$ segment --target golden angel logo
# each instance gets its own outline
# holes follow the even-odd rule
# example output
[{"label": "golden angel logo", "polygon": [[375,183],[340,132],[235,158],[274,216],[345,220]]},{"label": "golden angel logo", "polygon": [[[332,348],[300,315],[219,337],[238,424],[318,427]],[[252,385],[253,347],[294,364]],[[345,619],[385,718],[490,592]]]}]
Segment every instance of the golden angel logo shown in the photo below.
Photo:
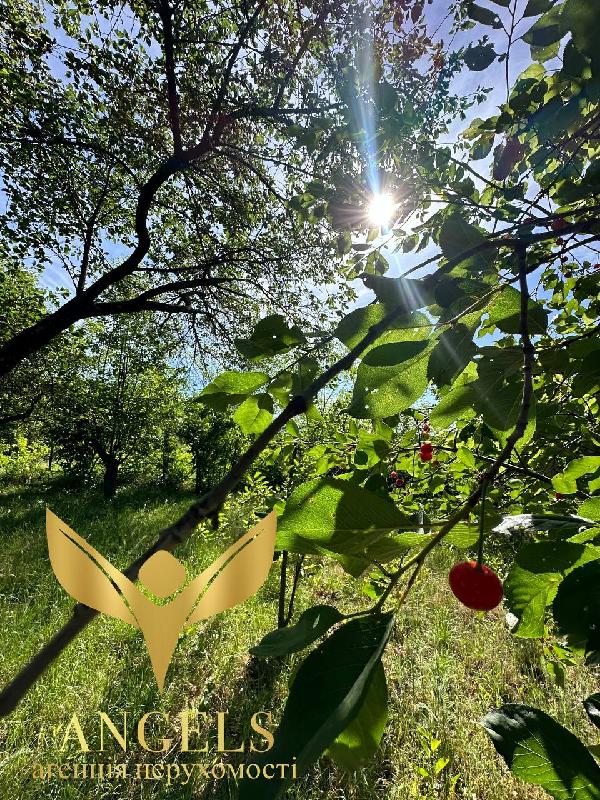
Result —
[{"label": "golden angel logo", "polygon": [[247,532],[199,575],[184,586],[186,574],[184,565],[168,551],[158,550],[140,568],[139,581],[160,599],[172,598],[168,603],[158,605],[141,592],[136,585],[47,508],[47,536],[50,560],[54,572],[62,587],[77,601],[140,629],[143,634],[159,689],[162,694],[166,674],[181,631],[184,627],[208,618],[241,603],[256,593],[266,580],[272,563],[276,533],[276,516],[274,510]]}]

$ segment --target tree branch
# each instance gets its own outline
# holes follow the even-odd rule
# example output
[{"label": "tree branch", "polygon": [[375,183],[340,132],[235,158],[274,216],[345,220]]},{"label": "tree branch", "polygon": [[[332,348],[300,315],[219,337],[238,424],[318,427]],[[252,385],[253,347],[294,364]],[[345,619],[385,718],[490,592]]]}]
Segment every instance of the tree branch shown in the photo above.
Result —
[{"label": "tree branch", "polygon": [[173,33],[172,16],[172,10],[167,0],[158,3],[158,12],[163,26],[163,45],[165,57],[165,65],[169,111],[169,121],[173,137],[174,153],[178,157],[182,152],[182,139],[180,123],[179,102],[176,79],[175,66]]},{"label": "tree branch", "polygon": [[25,411],[7,415],[0,417],[0,426],[7,425],[16,422],[23,421],[29,418],[44,395],[40,394],[33,399],[28,407]]}]

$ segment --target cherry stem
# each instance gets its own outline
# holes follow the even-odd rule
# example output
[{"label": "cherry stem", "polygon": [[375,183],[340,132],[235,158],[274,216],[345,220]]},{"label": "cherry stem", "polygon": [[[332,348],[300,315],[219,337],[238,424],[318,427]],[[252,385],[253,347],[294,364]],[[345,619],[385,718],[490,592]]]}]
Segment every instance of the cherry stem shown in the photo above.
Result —
[{"label": "cherry stem", "polygon": [[479,523],[479,536],[478,545],[477,568],[481,570],[483,561],[484,530],[485,524],[485,505],[488,482],[485,479],[482,484],[481,495],[481,501]]}]

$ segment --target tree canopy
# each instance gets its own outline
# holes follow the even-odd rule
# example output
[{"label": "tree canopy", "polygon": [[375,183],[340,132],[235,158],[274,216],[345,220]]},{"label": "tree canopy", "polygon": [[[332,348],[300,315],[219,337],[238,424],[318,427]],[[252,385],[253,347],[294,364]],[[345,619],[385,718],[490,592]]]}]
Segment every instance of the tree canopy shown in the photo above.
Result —
[{"label": "tree canopy", "polygon": [[[443,543],[477,551],[466,572],[483,568],[484,549],[499,547],[506,557],[505,603],[514,618],[514,636],[543,641],[545,665],[556,677],[569,657],[596,668],[600,657],[598,589],[600,514],[599,353],[600,38],[596,0],[499,0],[444,4],[441,26],[456,46],[434,41],[423,2],[364,5],[339,3],[206,6],[193,4],[89,8],[56,6],[54,22],[23,31],[18,20],[34,11],[17,5],[12,12],[10,104],[16,111],[6,133],[6,193],[17,223],[6,218],[5,258],[34,260],[1,290],[27,298],[0,349],[0,368],[10,379],[66,329],[83,337],[89,317],[111,317],[97,336],[106,338],[107,356],[79,375],[86,405],[101,412],[98,428],[84,424],[95,439],[122,426],[95,454],[144,448],[173,410],[151,406],[176,366],[154,330],[147,350],[143,331],[179,314],[190,321],[183,338],[204,346],[216,335],[231,363],[216,365],[205,384],[187,388],[185,420],[178,432],[198,463],[219,473],[195,484],[204,493],[126,571],[131,580],[156,549],[174,549],[207,520],[217,524],[224,503],[260,463],[265,495],[277,508],[281,572],[278,622],[287,629],[305,559],[324,559],[343,570],[369,605],[345,616],[320,605],[308,609],[290,630],[271,632],[254,650],[258,659],[314,647],[296,673],[275,739],[277,759],[297,757],[305,770],[325,751],[344,764],[347,741],[360,740],[358,760],[381,739],[386,700],[382,659],[394,622],[432,551]],[[486,717],[485,727],[512,771],[561,798],[599,797],[599,767],[581,742],[538,709],[509,703]],[[79,607],[63,636],[54,639],[0,697],[7,711],[95,614]],[[30,277],[59,249],[75,286],[65,303],[51,310]],[[278,797],[287,789],[285,780],[242,782],[239,798]],[[456,81],[469,75],[496,82],[497,108],[488,114],[486,88],[455,94]],[[225,473],[204,437],[220,435],[231,466]],[[126,352],[135,387],[130,395],[121,368]],[[593,723],[597,701],[588,697],[585,707]],[[540,745],[533,757],[523,752],[532,738]],[[567,765],[555,741],[573,753]],[[329,307],[324,284],[338,297]],[[466,129],[452,138],[457,117]],[[350,301],[361,281],[361,303]],[[63,65],[50,67],[49,52]]]}]

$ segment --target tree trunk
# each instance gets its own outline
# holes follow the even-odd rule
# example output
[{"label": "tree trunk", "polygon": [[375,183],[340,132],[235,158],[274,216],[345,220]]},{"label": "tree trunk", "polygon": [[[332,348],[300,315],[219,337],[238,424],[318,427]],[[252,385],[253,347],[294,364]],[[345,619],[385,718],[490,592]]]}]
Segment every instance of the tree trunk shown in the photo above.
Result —
[{"label": "tree trunk", "polygon": [[169,482],[171,475],[173,460],[173,450],[171,438],[168,431],[163,431],[162,446],[162,480],[163,484]]},{"label": "tree trunk", "polygon": [[201,461],[198,454],[194,453],[194,458],[195,488],[194,487],[195,494],[199,495],[203,493],[204,488],[203,483],[200,467],[201,465]]},{"label": "tree trunk", "polygon": [[115,496],[118,482],[118,460],[111,458],[104,462],[105,471],[103,481],[103,493],[105,499],[109,499]]}]

